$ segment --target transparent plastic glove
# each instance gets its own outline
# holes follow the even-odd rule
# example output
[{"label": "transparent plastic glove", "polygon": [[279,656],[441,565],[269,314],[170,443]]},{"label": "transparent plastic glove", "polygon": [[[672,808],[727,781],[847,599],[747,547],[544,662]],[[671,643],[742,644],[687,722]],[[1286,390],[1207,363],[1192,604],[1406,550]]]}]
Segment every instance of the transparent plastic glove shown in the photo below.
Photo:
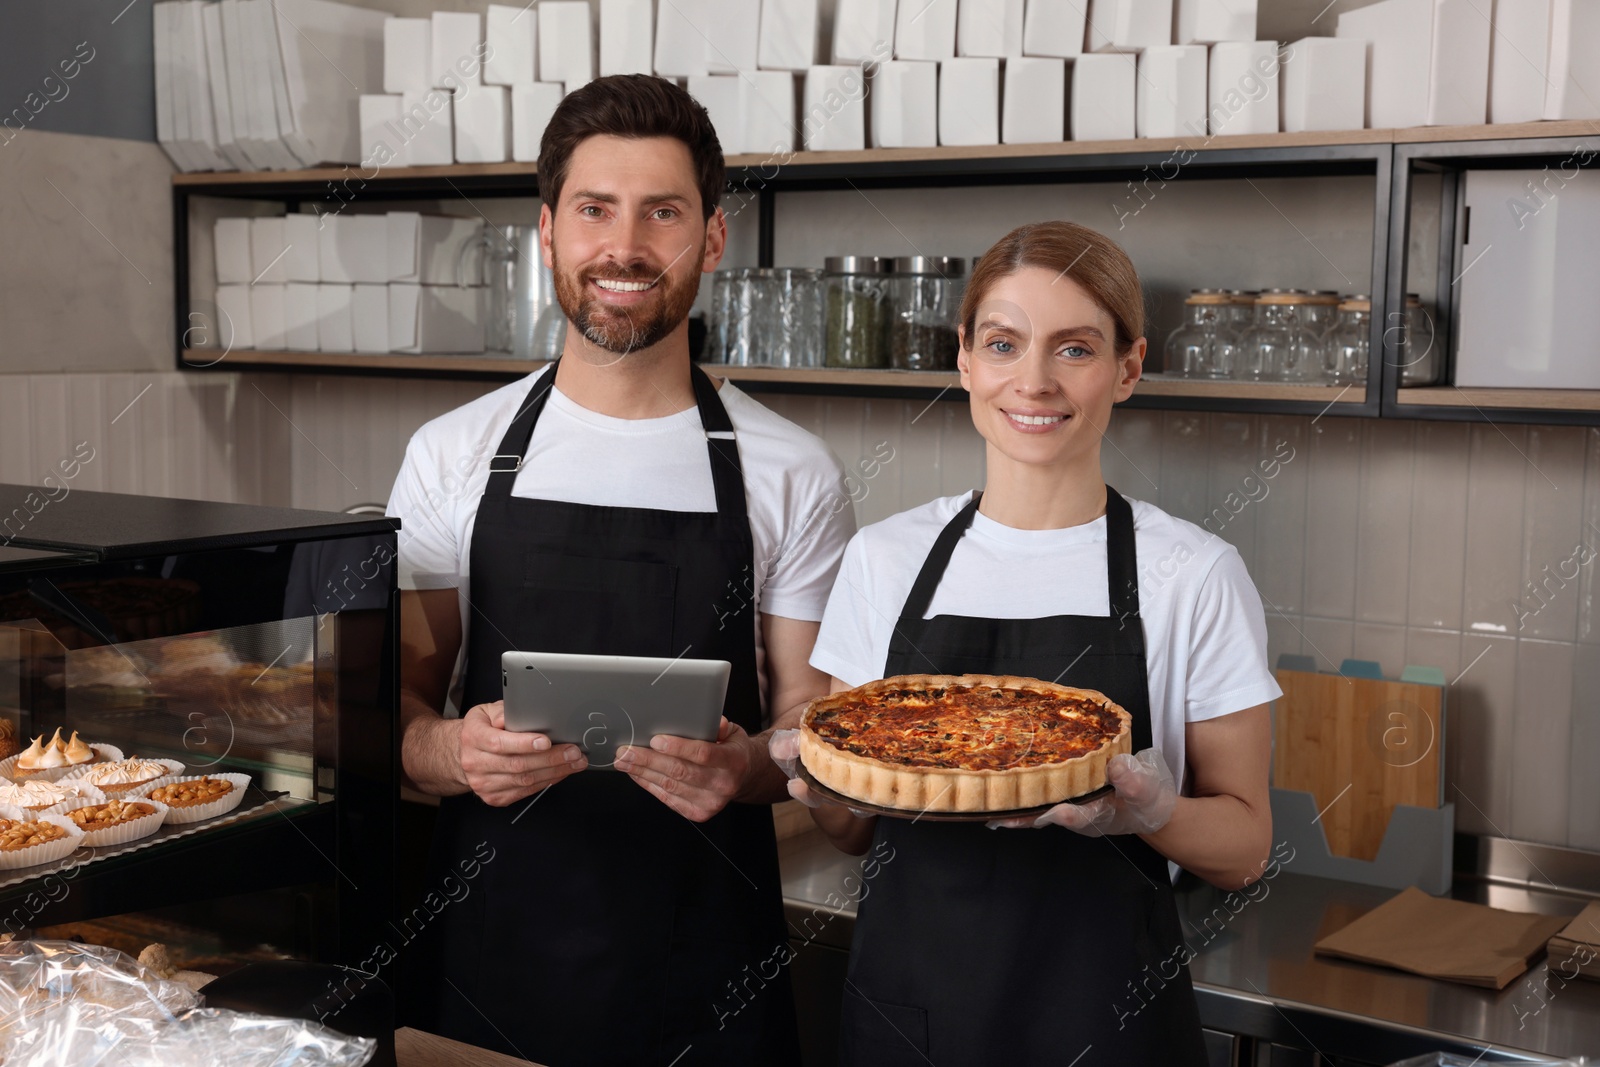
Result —
[{"label": "transparent plastic glove", "polygon": [[[836,807],[840,806],[813,793],[806,782],[798,777],[799,757],[799,729],[776,730],[769,738],[769,754],[788,779],[787,788],[791,797],[809,808],[818,808],[826,805]],[[850,813],[859,818],[871,817],[870,813],[849,808]]]},{"label": "transparent plastic glove", "polygon": [[1152,747],[1134,755],[1118,754],[1109,761],[1106,774],[1115,792],[1084,804],[1063,803],[1055,806],[1030,823],[1019,820],[1006,822],[1001,825],[1042,827],[1053,823],[1087,836],[1153,833],[1161,829],[1171,817],[1178,798],[1175,782],[1164,760]]}]

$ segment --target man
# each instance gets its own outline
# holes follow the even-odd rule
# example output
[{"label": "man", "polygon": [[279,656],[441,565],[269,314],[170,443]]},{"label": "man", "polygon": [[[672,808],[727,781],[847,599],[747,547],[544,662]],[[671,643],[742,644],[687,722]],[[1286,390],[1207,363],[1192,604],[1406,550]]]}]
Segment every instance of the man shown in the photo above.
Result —
[{"label": "man", "polygon": [[[787,952],[769,804],[787,797],[783,775],[766,755],[764,728],[789,725],[829,681],[807,662],[852,518],[839,465],[821,442],[690,364],[686,320],[702,274],[714,271],[725,249],[724,161],[707,113],[674,83],[641,75],[598,79],[566,97],[544,133],[539,164],[541,246],[570,328],[558,363],[426,424],[412,439],[388,509],[402,518],[402,757],[408,782],[443,798],[433,852],[435,878],[473,871],[469,892],[440,909],[428,932],[435,950],[423,999],[440,1033],[549,1064],[797,1063],[796,1033],[786,972],[749,982],[750,968]],[[665,737],[619,751],[616,770],[588,768],[578,748],[502,728],[500,653],[511,649],[721,659],[734,664],[718,742]],[[449,695],[464,716],[440,717]]]}]

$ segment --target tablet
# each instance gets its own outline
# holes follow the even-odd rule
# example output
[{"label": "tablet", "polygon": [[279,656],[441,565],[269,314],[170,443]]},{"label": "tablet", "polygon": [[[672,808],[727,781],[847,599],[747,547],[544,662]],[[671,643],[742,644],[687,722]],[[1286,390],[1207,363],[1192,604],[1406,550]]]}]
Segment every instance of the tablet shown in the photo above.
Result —
[{"label": "tablet", "polygon": [[509,651],[502,654],[505,729],[546,733],[554,743],[576,743],[587,754],[591,768],[613,767],[617,748],[628,745],[647,746],[655,735],[663,734],[709,741],[717,738],[731,667],[728,661]]}]

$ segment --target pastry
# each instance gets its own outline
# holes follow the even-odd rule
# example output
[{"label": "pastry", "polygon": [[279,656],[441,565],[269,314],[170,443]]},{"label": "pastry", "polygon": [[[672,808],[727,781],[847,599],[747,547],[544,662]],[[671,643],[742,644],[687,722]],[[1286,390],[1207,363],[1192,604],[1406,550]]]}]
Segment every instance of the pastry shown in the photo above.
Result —
[{"label": "pastry", "polygon": [[151,791],[149,798],[173,808],[187,808],[210,803],[226,796],[234,789],[233,784],[227,780],[207,777],[171,783]]},{"label": "pastry", "polygon": [[157,810],[154,805],[137,801],[110,800],[103,803],[84,806],[68,812],[66,816],[87,833],[106,829],[154,814]]},{"label": "pastry", "polygon": [[172,773],[169,766],[160,762],[134,757],[92,765],[78,774],[78,778],[98,787],[107,794],[122,793]]},{"label": "pastry", "polygon": [[19,782],[0,782],[0,804],[7,804],[27,810],[38,811],[66,800],[86,796],[96,796],[93,786],[80,779],[68,779],[53,781],[33,779]]},{"label": "pastry", "polygon": [[15,724],[8,719],[0,718],[0,760],[8,758],[19,753],[21,747],[17,740]]},{"label": "pastry", "polygon": [[15,779],[24,779],[47,771],[93,763],[100,758],[91,747],[80,739],[77,732],[73,732],[69,742],[61,738],[61,728],[57,728],[50,742],[44,744],[42,735],[35,738],[32,745],[18,756],[12,773]]},{"label": "pastry", "polygon": [[1000,812],[1060,802],[1104,787],[1110,756],[1131,751],[1131,716],[1102,694],[1021,677],[970,675],[905,675],[874,682],[812,701],[802,719],[799,758],[819,783],[847,796],[880,806],[916,812]]},{"label": "pastry", "polygon": [[67,835],[67,831],[61,826],[54,823],[41,821],[19,821],[7,819],[0,819],[0,852],[13,852],[58,839]]}]

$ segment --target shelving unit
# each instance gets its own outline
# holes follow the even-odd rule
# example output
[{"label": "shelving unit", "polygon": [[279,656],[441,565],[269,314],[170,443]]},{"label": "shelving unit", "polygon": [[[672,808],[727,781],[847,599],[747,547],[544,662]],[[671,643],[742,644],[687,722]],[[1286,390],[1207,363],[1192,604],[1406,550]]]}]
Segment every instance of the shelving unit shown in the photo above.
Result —
[{"label": "shelving unit", "polygon": [[[729,156],[730,196],[755,202],[760,266],[775,264],[775,223],[782,193],[834,189],[965,187],[1141,180],[1154,172],[1172,181],[1357,175],[1371,177],[1374,200],[1371,272],[1374,353],[1386,353],[1386,325],[1403,305],[1414,174],[1431,169],[1444,175],[1445,218],[1440,237],[1441,319],[1446,319],[1455,232],[1452,213],[1459,187],[1452,177],[1467,166],[1526,166],[1564,157],[1580,139],[1600,149],[1600,123],[1555,122],[1510,125],[988,146]],[[316,372],[510,380],[537,367],[529,362],[489,356],[322,354],[318,353],[190,350],[184,347],[189,310],[188,232],[190,199],[197,196],[281,201],[292,211],[320,203],[320,210],[339,211],[346,204],[423,199],[536,197],[536,168],[529,163],[411,168],[328,167],[293,172],[180,174],[173,178],[178,366],[188,369],[300,369]],[[1600,404],[1581,394],[1535,395],[1522,391],[1401,388],[1393,357],[1373,359],[1365,389],[1146,379],[1126,406],[1190,410],[1585,423],[1600,423]],[[955,374],[717,366],[717,370],[753,391],[939,399],[961,397]]]}]

